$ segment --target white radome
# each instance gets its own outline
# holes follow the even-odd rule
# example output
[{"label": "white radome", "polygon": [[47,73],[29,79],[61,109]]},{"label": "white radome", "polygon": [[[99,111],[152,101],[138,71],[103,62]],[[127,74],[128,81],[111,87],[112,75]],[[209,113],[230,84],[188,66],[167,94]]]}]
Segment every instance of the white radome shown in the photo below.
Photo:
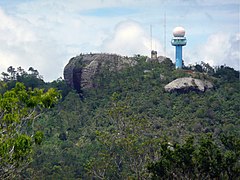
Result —
[{"label": "white radome", "polygon": [[173,31],[173,36],[176,37],[184,37],[185,35],[185,29],[182,27],[175,27]]}]

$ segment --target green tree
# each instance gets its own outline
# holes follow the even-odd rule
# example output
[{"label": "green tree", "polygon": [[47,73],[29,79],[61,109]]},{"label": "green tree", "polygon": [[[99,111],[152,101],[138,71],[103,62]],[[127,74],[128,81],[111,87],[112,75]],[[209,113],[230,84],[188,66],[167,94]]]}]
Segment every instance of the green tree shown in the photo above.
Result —
[{"label": "green tree", "polygon": [[232,82],[233,82],[239,79],[240,73],[239,75],[239,71],[237,71],[230,67],[226,66],[219,66],[221,67],[217,67],[216,70],[215,74],[213,76],[220,78],[225,81]]},{"label": "green tree", "polygon": [[16,83],[16,86],[12,89],[6,92],[0,96],[0,179],[10,179],[14,177],[30,162],[33,149],[33,145],[42,143],[41,142],[44,134],[38,131],[34,133],[34,128],[30,128],[29,125],[34,126],[34,122],[41,114],[45,110],[52,107],[57,102],[61,95],[54,89],[49,89],[46,93],[43,89],[26,90],[26,87],[21,83]]},{"label": "green tree", "polygon": [[16,71],[14,67],[12,66],[11,66],[7,68],[7,72],[9,72],[11,76],[11,80],[15,80],[16,78]]},{"label": "green tree", "polygon": [[106,178],[115,179],[140,178],[147,177],[145,167],[150,160],[156,159],[155,154],[157,147],[157,139],[153,138],[152,128],[151,123],[147,120],[129,111],[129,108],[124,101],[118,101],[117,98],[118,94],[114,93],[112,97],[113,101],[112,106],[108,112],[107,118],[107,122],[109,126],[107,130],[100,130],[96,132],[98,142],[101,146],[101,150],[97,152],[96,156],[89,161],[86,166],[90,176],[102,179]]},{"label": "green tree", "polygon": [[227,151],[221,150],[220,145],[213,141],[212,134],[202,135],[198,141],[197,138],[190,137],[182,144],[179,143],[171,144],[166,141],[161,142],[160,147],[160,157],[158,161],[150,163],[148,166],[148,169],[152,176],[152,179],[173,179],[181,177],[181,179],[235,179],[239,178],[239,150],[237,150],[239,147],[239,138],[233,137],[228,137],[224,136],[222,139],[224,145]]},{"label": "green tree", "polygon": [[4,72],[1,73],[3,77],[3,81],[5,82],[9,81],[9,74]]}]

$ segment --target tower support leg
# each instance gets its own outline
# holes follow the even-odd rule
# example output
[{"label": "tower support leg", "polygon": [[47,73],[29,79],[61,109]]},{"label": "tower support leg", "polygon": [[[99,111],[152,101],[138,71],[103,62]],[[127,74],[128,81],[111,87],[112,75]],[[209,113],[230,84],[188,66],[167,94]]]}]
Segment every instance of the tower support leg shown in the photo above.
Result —
[{"label": "tower support leg", "polygon": [[182,46],[176,46],[176,69],[182,69]]}]

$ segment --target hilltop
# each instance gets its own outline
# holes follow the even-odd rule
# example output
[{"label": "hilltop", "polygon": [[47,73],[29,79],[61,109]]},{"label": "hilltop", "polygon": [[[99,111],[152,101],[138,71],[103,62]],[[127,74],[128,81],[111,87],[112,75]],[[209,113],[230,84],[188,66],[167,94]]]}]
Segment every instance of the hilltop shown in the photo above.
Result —
[{"label": "hilltop", "polygon": [[[106,178],[113,179],[140,178],[151,178],[155,172],[156,177],[173,178],[174,174],[179,177],[184,175],[189,178],[212,178],[221,177],[226,179],[231,176],[236,179],[239,175],[239,151],[240,95],[239,72],[229,67],[221,66],[215,69],[204,63],[198,64],[193,67],[186,67],[182,70],[176,70],[171,60],[167,58],[163,61],[146,61],[147,57],[139,55],[132,57],[122,57],[118,55],[111,55],[103,54],[100,58],[94,55],[81,55],[73,58],[65,68],[65,75],[67,83],[63,80],[59,79],[51,83],[30,83],[40,79],[37,76],[29,81],[19,78],[23,82],[27,82],[34,87],[55,88],[62,90],[63,99],[52,109],[39,118],[35,123],[35,130],[44,131],[45,139],[41,146],[36,147],[31,165],[22,174],[23,178],[70,179]],[[190,82],[194,79],[211,82],[214,87],[202,92],[194,90],[186,91],[166,91],[164,86],[179,78],[190,78]],[[79,73],[87,73],[84,68],[95,74],[89,76],[87,86],[85,81],[78,81],[75,87],[74,81],[67,79]],[[75,62],[81,62],[85,59],[77,68]],[[109,66],[109,62],[114,62],[115,66]],[[108,61],[104,61],[103,57],[107,57]],[[11,86],[12,81],[6,82]],[[112,57],[117,61],[111,61]],[[210,159],[216,159],[213,163]],[[205,150],[207,146],[209,151]],[[68,84],[73,88],[69,88]]]}]

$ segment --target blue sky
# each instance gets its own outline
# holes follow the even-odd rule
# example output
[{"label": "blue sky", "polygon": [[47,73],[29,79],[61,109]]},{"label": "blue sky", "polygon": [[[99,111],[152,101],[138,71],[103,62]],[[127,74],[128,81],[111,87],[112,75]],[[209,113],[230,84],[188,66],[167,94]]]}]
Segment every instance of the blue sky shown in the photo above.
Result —
[{"label": "blue sky", "polygon": [[[70,58],[81,53],[98,52],[116,53],[122,55],[134,56],[135,54],[150,55],[151,46],[150,35],[150,25],[152,25],[153,49],[158,51],[158,55],[165,55],[164,48],[166,45],[166,56],[174,60],[174,48],[170,44],[173,28],[177,26],[183,26],[186,31],[187,44],[183,49],[183,58],[186,64],[194,64],[203,61],[215,66],[221,65],[225,64],[239,70],[240,53],[240,2],[237,0],[90,0],[86,1],[80,0],[0,0],[0,72],[6,71],[7,67],[12,66],[16,67],[20,66],[26,69],[31,66],[37,69],[44,76],[44,80],[51,81],[56,79],[62,75],[64,66],[67,64]],[[166,14],[166,44],[164,44],[164,14]]]}]

